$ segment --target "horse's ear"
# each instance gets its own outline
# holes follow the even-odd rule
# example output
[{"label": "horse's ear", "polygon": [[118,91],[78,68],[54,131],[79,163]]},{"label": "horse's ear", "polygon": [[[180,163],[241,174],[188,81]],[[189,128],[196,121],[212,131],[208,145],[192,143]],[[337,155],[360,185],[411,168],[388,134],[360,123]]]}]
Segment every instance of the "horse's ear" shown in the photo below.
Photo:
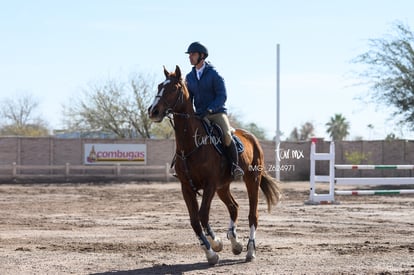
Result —
[{"label": "horse's ear", "polygon": [[178,65],[176,65],[175,74],[178,79],[181,79],[181,71]]},{"label": "horse's ear", "polygon": [[170,73],[169,73],[165,67],[164,65],[163,67],[165,76],[167,77],[165,78],[168,78]]}]

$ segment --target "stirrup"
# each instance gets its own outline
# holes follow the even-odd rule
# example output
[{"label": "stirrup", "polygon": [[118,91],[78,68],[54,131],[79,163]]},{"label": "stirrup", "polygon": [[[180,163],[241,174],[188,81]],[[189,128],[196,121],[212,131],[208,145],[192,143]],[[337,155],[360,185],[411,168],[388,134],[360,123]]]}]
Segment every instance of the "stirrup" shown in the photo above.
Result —
[{"label": "stirrup", "polygon": [[244,175],[244,171],[237,165],[233,163],[232,166],[232,175],[234,180],[241,180]]}]

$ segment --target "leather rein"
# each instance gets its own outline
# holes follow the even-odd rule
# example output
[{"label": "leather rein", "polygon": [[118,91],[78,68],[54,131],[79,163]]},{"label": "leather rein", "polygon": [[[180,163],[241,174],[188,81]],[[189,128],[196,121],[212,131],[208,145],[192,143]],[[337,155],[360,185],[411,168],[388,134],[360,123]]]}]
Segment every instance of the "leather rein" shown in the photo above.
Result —
[{"label": "leather rein", "polygon": [[[166,111],[165,111],[164,115],[169,119],[170,123],[174,130],[177,137],[176,128],[173,119],[174,117],[178,117],[188,119],[192,117],[200,119],[199,115],[191,115],[187,113],[174,112],[174,110],[180,102],[182,104],[184,101],[184,94],[182,84],[180,80],[180,87],[178,91],[179,94],[174,104],[170,105],[161,95],[157,95],[158,98],[163,101],[163,102],[167,107]],[[185,175],[192,189],[197,195],[201,195],[190,176],[190,172],[188,168],[187,159],[189,157],[194,153],[201,147],[195,145],[195,148],[189,152],[185,154],[184,150],[176,151],[171,164],[171,169],[175,164],[177,157],[181,159],[183,162]],[[187,128],[185,128],[183,132],[187,132]],[[179,142],[178,140],[177,138],[177,142]]]}]

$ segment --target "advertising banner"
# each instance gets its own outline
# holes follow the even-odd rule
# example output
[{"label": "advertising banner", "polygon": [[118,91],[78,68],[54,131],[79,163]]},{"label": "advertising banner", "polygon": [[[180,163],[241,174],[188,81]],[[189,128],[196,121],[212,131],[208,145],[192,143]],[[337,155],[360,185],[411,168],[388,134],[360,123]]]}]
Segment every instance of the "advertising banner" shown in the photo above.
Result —
[{"label": "advertising banner", "polygon": [[118,163],[127,164],[146,164],[146,144],[84,144],[84,164],[94,165],[99,164],[114,164]]}]

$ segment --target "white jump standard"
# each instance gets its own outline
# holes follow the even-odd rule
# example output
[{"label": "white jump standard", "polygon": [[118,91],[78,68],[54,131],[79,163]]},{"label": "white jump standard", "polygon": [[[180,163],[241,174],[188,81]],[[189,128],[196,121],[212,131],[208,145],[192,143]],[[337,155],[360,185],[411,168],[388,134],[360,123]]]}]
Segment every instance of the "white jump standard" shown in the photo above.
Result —
[{"label": "white jump standard", "polygon": [[[414,177],[391,177],[383,178],[379,177],[375,178],[335,178],[335,169],[342,170],[387,170],[391,169],[404,170],[414,170],[414,165],[335,165],[335,147],[334,142],[331,141],[329,153],[316,153],[316,147],[315,142],[311,142],[310,167],[310,192],[309,201],[305,202],[305,204],[325,204],[336,203],[334,195],[377,195],[414,194],[414,189],[386,190],[355,190],[347,191],[335,190],[335,185],[399,185],[414,185]],[[329,175],[316,175],[315,162],[323,160],[329,161]],[[329,183],[329,191],[325,194],[316,194],[316,182],[325,182]]]}]

